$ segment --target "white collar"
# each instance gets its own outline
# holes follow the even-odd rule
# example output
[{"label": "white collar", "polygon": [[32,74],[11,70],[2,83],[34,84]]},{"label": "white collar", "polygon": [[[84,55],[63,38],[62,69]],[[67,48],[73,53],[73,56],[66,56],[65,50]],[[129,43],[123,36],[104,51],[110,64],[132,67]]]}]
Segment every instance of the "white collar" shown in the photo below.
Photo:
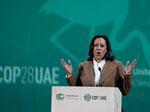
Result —
[{"label": "white collar", "polygon": [[93,62],[95,66],[100,67],[102,69],[103,68],[105,63],[106,63],[106,60],[104,59],[100,61],[102,62],[96,63],[98,62],[94,59],[96,58],[93,58]]}]

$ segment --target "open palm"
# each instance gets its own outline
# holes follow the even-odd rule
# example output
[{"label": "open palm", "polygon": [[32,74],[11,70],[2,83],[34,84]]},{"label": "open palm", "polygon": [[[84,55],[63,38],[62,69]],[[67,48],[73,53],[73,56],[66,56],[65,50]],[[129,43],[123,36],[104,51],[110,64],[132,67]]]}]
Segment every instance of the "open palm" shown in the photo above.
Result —
[{"label": "open palm", "polygon": [[136,64],[136,59],[134,59],[130,65],[129,62],[130,61],[127,61],[125,70],[125,74],[131,74]]},{"label": "open palm", "polygon": [[69,59],[67,64],[64,59],[61,59],[60,62],[61,63],[63,67],[66,71],[68,74],[72,74],[73,69],[72,66],[71,61]]}]

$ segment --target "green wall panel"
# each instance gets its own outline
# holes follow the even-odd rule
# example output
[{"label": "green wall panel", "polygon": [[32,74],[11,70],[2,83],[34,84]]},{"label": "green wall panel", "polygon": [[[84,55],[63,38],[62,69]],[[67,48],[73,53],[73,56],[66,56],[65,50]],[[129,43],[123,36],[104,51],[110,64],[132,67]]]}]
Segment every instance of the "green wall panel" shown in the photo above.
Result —
[{"label": "green wall panel", "polygon": [[149,14],[150,6],[150,0],[0,0],[0,112],[51,112],[51,86],[67,86],[67,83],[65,79],[65,72],[61,66],[59,61],[62,58],[71,60],[74,68],[74,73],[77,74],[78,64],[88,58],[88,46],[92,37],[98,34],[107,34],[112,44],[113,53],[118,60],[125,64],[127,60],[137,59],[137,65],[133,73],[133,85],[130,94],[123,98],[123,107],[126,112],[146,112],[150,111],[149,107],[150,103],[149,99],[150,95],[150,43],[150,12]]}]

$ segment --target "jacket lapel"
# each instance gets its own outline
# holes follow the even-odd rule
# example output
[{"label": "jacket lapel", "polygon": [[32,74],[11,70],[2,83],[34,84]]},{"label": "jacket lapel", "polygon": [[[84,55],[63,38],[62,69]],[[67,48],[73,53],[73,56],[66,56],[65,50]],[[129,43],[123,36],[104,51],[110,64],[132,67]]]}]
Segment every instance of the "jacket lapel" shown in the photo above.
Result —
[{"label": "jacket lapel", "polygon": [[107,61],[104,66],[103,71],[102,69],[102,74],[101,78],[100,83],[105,81],[109,76],[110,78],[110,76],[113,71],[113,67],[111,65],[110,61]]},{"label": "jacket lapel", "polygon": [[91,82],[92,85],[95,85],[94,76],[93,64],[92,61],[88,61],[87,64],[83,65],[83,67],[85,71],[84,71],[86,75],[88,82]]}]

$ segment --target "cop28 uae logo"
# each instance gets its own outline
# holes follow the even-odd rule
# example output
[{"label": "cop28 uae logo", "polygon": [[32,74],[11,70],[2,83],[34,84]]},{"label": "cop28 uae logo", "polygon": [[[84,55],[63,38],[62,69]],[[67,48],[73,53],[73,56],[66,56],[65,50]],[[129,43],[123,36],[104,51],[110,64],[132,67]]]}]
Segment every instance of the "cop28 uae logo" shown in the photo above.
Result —
[{"label": "cop28 uae logo", "polygon": [[91,99],[91,95],[87,93],[87,94],[84,95],[84,100],[86,101],[90,101]]},{"label": "cop28 uae logo", "polygon": [[56,99],[59,100],[63,100],[64,98],[64,94],[60,93],[56,94]]}]

